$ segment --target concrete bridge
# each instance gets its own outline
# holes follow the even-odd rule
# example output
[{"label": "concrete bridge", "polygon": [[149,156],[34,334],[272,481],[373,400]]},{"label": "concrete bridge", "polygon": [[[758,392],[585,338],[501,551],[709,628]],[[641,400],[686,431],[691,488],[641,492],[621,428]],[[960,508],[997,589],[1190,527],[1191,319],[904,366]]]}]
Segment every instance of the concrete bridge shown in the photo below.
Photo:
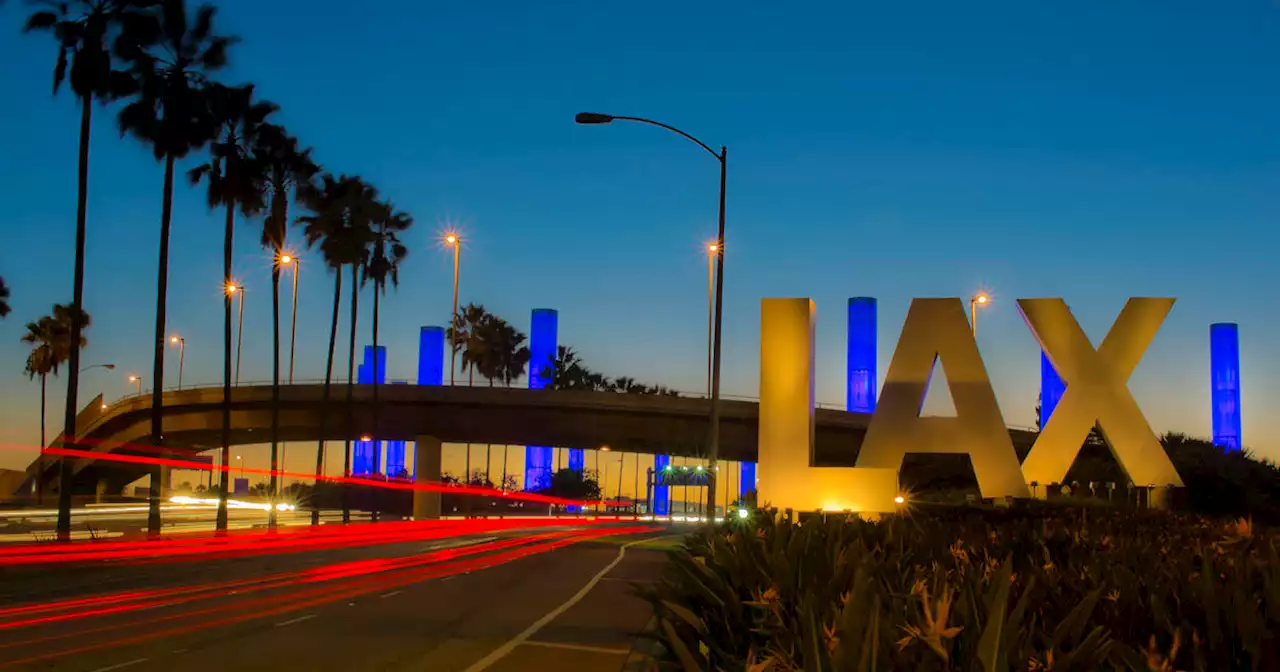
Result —
[{"label": "concrete bridge", "polygon": [[[709,406],[708,399],[612,393],[395,384],[378,386],[377,433],[378,439],[413,441],[425,436],[449,443],[479,443],[550,446],[593,449],[608,445],[612,450],[693,457],[705,455]],[[340,440],[374,434],[373,386],[356,384],[351,423],[347,422],[346,384],[333,384],[328,404],[323,401],[323,384],[280,385],[279,439],[296,444],[321,440]],[[163,444],[203,451],[221,446],[222,387],[163,392]],[[129,397],[104,407],[101,396],[93,400],[77,417],[78,434],[93,442],[93,451],[133,454],[153,454],[130,449],[127,444],[149,444],[151,395]],[[815,453],[819,466],[854,465],[870,415],[835,410],[815,409]],[[231,445],[260,444],[271,441],[271,385],[233,387],[231,399]],[[750,401],[721,400],[720,459],[755,462],[757,454],[758,403]],[[73,468],[75,494],[92,494],[101,488],[113,493],[145,473],[139,467],[108,460],[77,458]],[[1035,439],[1034,432],[1014,429],[1010,432],[1022,455]],[[56,488],[56,458],[47,457],[43,476],[46,484]],[[34,462],[27,471],[32,478],[40,471]],[[321,436],[321,415],[326,418]]]}]

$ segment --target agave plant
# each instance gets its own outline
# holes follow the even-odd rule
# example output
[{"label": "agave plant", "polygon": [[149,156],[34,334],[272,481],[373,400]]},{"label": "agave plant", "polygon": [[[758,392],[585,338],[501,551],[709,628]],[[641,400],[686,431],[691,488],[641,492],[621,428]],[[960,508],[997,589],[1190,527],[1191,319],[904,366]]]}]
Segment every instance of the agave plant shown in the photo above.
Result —
[{"label": "agave plant", "polygon": [[1279,669],[1280,561],[1275,533],[1248,523],[1221,524],[1158,512],[1033,507],[1015,511],[956,508],[922,511],[874,523],[840,517],[814,518],[797,525],[765,513],[693,535],[675,552],[661,582],[635,588],[653,607],[656,627],[647,635],[661,642],[660,668],[680,670],[830,671],[839,670],[1176,670]]}]

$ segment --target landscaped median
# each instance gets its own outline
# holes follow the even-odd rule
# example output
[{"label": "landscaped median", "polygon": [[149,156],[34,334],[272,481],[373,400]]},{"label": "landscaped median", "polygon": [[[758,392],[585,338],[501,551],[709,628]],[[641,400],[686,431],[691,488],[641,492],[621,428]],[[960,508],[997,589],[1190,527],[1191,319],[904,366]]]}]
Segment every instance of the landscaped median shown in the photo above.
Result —
[{"label": "landscaped median", "polygon": [[873,523],[845,517],[813,518],[796,525],[763,513],[690,536],[684,548],[674,551],[662,582],[636,588],[653,606],[664,666],[670,669],[769,672],[844,670],[1053,670],[1280,670],[1280,545],[1275,534],[1245,521],[1220,522],[1159,512],[1037,505],[1013,509],[951,508],[912,512]]}]

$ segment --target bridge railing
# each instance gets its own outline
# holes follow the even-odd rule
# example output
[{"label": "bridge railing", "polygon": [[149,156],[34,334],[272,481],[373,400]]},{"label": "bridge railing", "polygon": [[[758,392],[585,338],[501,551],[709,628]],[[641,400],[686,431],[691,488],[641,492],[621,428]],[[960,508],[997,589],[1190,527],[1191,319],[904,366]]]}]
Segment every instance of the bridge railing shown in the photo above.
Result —
[{"label": "bridge railing", "polygon": [[[190,385],[185,384],[180,388],[175,385],[164,388],[165,392],[202,389],[219,389],[223,387],[223,382]],[[721,394],[723,400],[759,403],[759,398],[747,395]],[[150,396],[151,391],[145,388],[142,394],[129,394],[116,399],[108,405],[112,406],[139,397],[144,398]],[[443,387],[464,387],[487,388],[491,386],[485,381],[472,382],[459,381],[453,385],[447,385]],[[846,410],[845,405],[819,401],[814,403],[816,408],[828,410]],[[695,392],[677,391],[680,398],[704,399],[708,397],[705,391]],[[292,385],[320,385],[324,383],[323,379],[295,379]],[[272,380],[263,381],[244,381],[237,385],[241,387],[260,386],[271,386]],[[1009,429],[1031,432],[1040,431],[1033,427],[1009,424]],[[382,385],[413,384],[413,381],[402,379],[393,379],[380,384]],[[347,379],[334,379],[330,381],[334,388],[346,387]],[[281,381],[281,387],[291,384]]]}]

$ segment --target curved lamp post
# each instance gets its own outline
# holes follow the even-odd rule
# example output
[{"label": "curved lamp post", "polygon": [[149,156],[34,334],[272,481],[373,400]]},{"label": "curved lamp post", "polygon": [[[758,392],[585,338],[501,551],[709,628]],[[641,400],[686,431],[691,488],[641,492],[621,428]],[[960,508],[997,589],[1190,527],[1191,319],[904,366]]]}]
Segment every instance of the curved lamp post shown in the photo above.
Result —
[{"label": "curved lamp post", "polygon": [[981,292],[970,298],[971,328],[976,339],[977,311],[979,307],[985,307],[990,301],[989,297],[985,292]]},{"label": "curved lamp post", "polygon": [[[721,357],[724,252],[725,246],[725,206],[727,163],[727,149],[724,145],[718,153],[705,143],[678,128],[656,121],[639,117],[619,116],[588,112],[576,114],[575,123],[587,125],[607,124],[616,121],[628,121],[656,126],[680,135],[697,145],[717,159],[720,165],[718,232],[714,251],[709,247],[709,252],[715,255],[716,268],[715,273],[714,327],[710,402],[710,422],[708,444],[708,467],[711,474],[708,480],[707,500],[715,503],[717,481],[715,477],[718,452],[720,415],[719,400]],[[708,517],[709,524],[714,524],[714,511]]]}]

